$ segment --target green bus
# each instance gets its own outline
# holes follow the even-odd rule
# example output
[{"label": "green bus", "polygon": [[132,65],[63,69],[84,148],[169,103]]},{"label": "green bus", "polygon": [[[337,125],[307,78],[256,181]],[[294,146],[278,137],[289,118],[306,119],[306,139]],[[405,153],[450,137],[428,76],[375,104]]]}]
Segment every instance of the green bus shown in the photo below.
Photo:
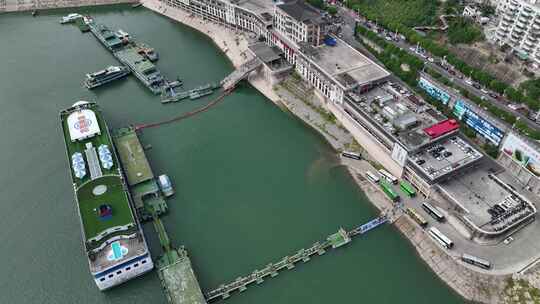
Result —
[{"label": "green bus", "polygon": [[381,188],[386,195],[387,195],[390,200],[394,202],[398,202],[400,199],[399,195],[393,190],[389,183],[381,179],[380,182],[380,184]]},{"label": "green bus", "polygon": [[416,196],[416,191],[411,184],[403,180],[401,181],[400,182],[400,188],[407,196],[412,198],[412,197]]}]

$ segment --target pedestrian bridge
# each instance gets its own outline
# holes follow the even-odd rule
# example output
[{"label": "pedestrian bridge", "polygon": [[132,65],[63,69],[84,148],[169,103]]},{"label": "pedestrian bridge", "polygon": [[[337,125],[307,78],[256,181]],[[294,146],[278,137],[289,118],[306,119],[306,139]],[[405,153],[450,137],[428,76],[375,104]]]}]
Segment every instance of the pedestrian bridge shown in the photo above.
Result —
[{"label": "pedestrian bridge", "polygon": [[256,69],[262,65],[262,61],[257,58],[253,58],[243,64],[225,78],[220,83],[225,91],[228,91],[234,88],[236,84],[248,76],[248,74]]},{"label": "pedestrian bridge", "polygon": [[351,230],[347,231],[341,228],[335,233],[328,236],[325,241],[320,242],[316,242],[310,247],[306,249],[301,249],[292,255],[283,257],[276,262],[268,264],[261,269],[257,269],[248,275],[239,277],[229,283],[221,285],[215,289],[209,291],[204,294],[207,301],[229,298],[232,292],[237,291],[242,292],[246,290],[248,285],[253,283],[260,284],[268,277],[272,278],[278,275],[279,271],[284,270],[291,270],[295,268],[295,264],[301,261],[304,263],[310,261],[312,256],[322,255],[330,249],[334,249],[342,246],[352,241],[352,237],[366,233],[379,226],[395,219],[391,217],[396,213],[392,212],[390,216],[384,214],[372,220],[365,224],[358,226]]}]

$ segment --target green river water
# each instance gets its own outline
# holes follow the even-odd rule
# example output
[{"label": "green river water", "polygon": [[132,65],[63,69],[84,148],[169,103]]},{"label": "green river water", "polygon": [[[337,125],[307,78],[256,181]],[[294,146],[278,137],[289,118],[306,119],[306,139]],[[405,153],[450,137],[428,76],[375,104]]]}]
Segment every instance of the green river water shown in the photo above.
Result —
[{"label": "green river water", "polygon": [[[58,111],[81,99],[97,101],[103,108],[110,127],[115,128],[130,124],[160,120],[202,105],[211,98],[164,106],[132,76],[92,92],[82,88],[81,82],[85,73],[96,71],[117,62],[90,33],[83,34],[73,25],[59,25],[59,17],[73,11],[91,13],[97,21],[126,30],[136,38],[156,48],[162,56],[157,66],[170,78],[183,77],[186,88],[220,80],[233,69],[223,54],[203,35],[143,8],[132,9],[128,6],[105,7],[48,11],[33,19],[29,13],[0,14],[0,160],[0,214],[0,303],[167,303],[155,272],[104,293],[98,291],[90,276],[82,248],[80,226],[69,178],[67,161],[59,126]],[[178,123],[144,131],[141,141],[154,147],[147,153],[156,174],[168,173],[176,187],[176,195],[170,202],[170,213],[163,219],[173,242],[187,246],[203,291],[213,288],[322,239],[342,226],[348,229],[365,222],[378,214],[343,168],[339,166],[332,150],[318,135],[295,118],[283,112],[250,86],[242,86],[209,111]],[[232,304],[249,303],[273,304],[286,303],[463,303],[461,299],[442,283],[417,256],[412,246],[391,226],[384,226],[344,247],[285,272],[223,302]],[[154,257],[161,253],[153,228],[149,224],[145,228]]]}]

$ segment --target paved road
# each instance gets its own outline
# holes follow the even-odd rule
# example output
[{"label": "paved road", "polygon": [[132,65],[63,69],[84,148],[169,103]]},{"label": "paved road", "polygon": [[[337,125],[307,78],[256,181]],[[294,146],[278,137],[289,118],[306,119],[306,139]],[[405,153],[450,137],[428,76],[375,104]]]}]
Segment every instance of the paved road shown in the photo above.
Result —
[{"label": "paved road", "polygon": [[[409,48],[416,47],[409,44],[405,41],[386,41],[403,49],[422,60],[426,66],[436,71],[454,83],[461,88],[465,89],[479,98],[482,98],[489,101],[498,108],[505,111],[510,112],[531,128],[540,131],[540,125],[519,112],[508,108],[505,102],[492,97],[478,89],[466,83],[465,78],[461,79],[451,74],[435,62],[430,62]],[[343,40],[352,46],[356,48],[373,60],[380,63],[376,58],[367,51],[354,37],[354,28],[357,18],[354,12],[346,8],[340,7],[338,10],[343,19],[342,32]],[[440,58],[436,60],[440,62]]]}]

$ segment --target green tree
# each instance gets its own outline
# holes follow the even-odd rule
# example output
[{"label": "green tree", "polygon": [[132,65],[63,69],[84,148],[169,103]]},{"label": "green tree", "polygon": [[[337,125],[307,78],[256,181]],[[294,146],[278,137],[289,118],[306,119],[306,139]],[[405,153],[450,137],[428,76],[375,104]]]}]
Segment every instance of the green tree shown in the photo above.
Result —
[{"label": "green tree", "polygon": [[337,12],[337,8],[334,6],[328,6],[326,10],[327,10],[327,12],[331,15],[335,15]]},{"label": "green tree", "polygon": [[499,154],[499,150],[497,146],[487,143],[483,145],[483,150],[489,155],[494,158],[497,158]]},{"label": "green tree", "polygon": [[462,43],[469,44],[474,42],[483,40],[484,36],[481,30],[471,21],[465,18],[459,17],[451,21],[449,27],[448,32],[448,36],[450,43],[454,44],[458,43]]}]

